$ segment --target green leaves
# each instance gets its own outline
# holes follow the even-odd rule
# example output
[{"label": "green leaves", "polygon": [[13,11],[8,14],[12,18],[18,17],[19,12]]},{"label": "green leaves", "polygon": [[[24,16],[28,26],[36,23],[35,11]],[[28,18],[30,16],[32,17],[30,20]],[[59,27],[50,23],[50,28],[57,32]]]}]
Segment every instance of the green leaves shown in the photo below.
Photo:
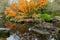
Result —
[{"label": "green leaves", "polygon": [[48,21],[52,20],[51,19],[51,16],[47,14],[42,14],[43,18]]},{"label": "green leaves", "polygon": [[47,14],[38,14],[37,16],[38,18],[43,20],[50,21],[51,20],[51,16]]}]

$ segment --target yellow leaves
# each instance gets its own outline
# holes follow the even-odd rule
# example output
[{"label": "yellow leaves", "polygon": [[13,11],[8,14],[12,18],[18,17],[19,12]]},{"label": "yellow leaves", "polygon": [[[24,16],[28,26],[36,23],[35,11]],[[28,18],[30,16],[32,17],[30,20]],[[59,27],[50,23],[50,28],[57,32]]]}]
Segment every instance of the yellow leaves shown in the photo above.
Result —
[{"label": "yellow leaves", "polygon": [[32,0],[29,2],[30,6],[36,7],[38,4],[38,2],[36,2]]},{"label": "yellow leaves", "polygon": [[15,19],[20,19],[22,17],[20,16],[15,16]]},{"label": "yellow leaves", "polygon": [[34,13],[33,12],[32,17],[34,17],[38,14]]},{"label": "yellow leaves", "polygon": [[34,1],[30,1],[30,5],[33,5],[34,7],[35,3]]},{"label": "yellow leaves", "polygon": [[39,0],[39,4],[42,6],[45,6],[47,4],[48,0]]}]

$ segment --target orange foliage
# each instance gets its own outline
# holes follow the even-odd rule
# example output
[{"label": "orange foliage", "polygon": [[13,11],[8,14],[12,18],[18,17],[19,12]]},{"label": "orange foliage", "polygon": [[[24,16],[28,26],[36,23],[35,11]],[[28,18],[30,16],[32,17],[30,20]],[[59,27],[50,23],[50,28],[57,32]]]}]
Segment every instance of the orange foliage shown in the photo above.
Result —
[{"label": "orange foliage", "polygon": [[39,0],[39,4],[42,6],[45,6],[47,4],[48,0]]},{"label": "orange foliage", "polygon": [[[14,3],[10,4],[10,7],[7,7],[5,13],[6,15],[8,12],[8,16],[16,16],[16,11],[22,12],[23,13],[19,13],[23,15],[29,12],[30,14],[31,10],[28,8],[31,8],[31,5],[34,9],[34,10],[38,9],[36,7],[38,4],[38,2],[36,2],[32,0],[29,1],[31,2],[29,2],[26,0],[18,0],[18,3]],[[39,0],[39,3],[42,7],[43,6],[47,4],[47,0]]]},{"label": "orange foliage", "polygon": [[[6,7],[6,11],[9,17],[10,16],[16,16],[16,12],[9,7]],[[5,12],[5,14],[6,14],[6,13]]]},{"label": "orange foliage", "polygon": [[16,11],[18,11],[17,7],[17,3],[12,3],[11,2],[10,7]]},{"label": "orange foliage", "polygon": [[12,10],[10,10],[8,16],[16,16],[16,12]]},{"label": "orange foliage", "polygon": [[19,1],[18,4],[18,9],[24,12],[24,10],[27,5],[27,1]]},{"label": "orange foliage", "polygon": [[[24,15],[28,15],[26,14],[29,13],[33,12],[32,17],[35,17],[36,15],[35,10],[38,11],[37,9],[39,9],[35,6],[40,6],[41,5],[42,6],[43,5],[44,7],[47,3],[47,0],[40,0],[37,2],[36,2],[32,0],[29,2],[26,0],[18,0],[18,3],[14,3],[10,4],[10,7],[6,7],[6,9],[4,13],[4,14],[8,16],[13,17],[16,19],[20,19],[22,17],[19,15],[17,15],[17,11],[19,14],[26,16]],[[10,22],[6,22],[5,25],[6,27],[11,28],[15,27],[17,25]],[[25,29],[25,25],[21,26],[20,28],[24,27]],[[32,7],[34,10],[29,9]],[[21,30],[25,31],[22,29],[21,29]],[[40,4],[40,5],[39,5],[39,4]]]},{"label": "orange foliage", "polygon": [[12,9],[10,7],[5,7],[7,8],[4,10],[9,11]]}]

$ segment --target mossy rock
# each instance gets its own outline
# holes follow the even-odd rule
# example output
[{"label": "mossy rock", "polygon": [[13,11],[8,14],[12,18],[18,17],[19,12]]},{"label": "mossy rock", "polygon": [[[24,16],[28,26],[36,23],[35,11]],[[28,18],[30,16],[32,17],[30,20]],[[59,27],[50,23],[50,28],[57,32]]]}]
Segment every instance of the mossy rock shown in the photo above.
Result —
[{"label": "mossy rock", "polygon": [[55,22],[57,23],[53,23],[53,24],[55,27],[59,27],[60,29],[60,22]]}]

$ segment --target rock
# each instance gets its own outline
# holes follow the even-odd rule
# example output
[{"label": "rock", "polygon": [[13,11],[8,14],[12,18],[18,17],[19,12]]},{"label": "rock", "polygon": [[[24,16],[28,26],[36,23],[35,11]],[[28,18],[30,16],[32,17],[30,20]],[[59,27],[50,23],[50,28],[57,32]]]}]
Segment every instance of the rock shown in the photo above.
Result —
[{"label": "rock", "polygon": [[33,31],[40,34],[52,34],[50,33],[55,32],[56,27],[53,26],[53,24],[44,22],[42,24],[34,25],[36,26],[32,27],[30,31],[32,30]]}]

